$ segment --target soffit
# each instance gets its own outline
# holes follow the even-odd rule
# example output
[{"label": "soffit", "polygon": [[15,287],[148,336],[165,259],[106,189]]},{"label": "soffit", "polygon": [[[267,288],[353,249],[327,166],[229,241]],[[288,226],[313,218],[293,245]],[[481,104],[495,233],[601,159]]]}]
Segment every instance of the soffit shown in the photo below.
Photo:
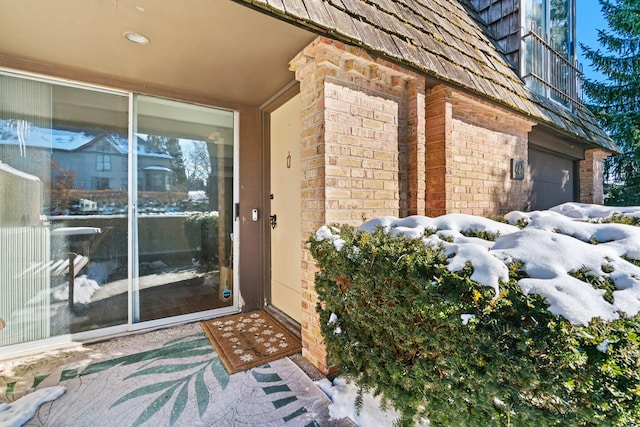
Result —
[{"label": "soffit", "polygon": [[[295,77],[288,69],[288,62],[317,35],[228,0],[21,0],[0,2],[0,65],[19,63],[35,70],[62,75],[97,77],[165,90],[202,99],[212,99],[250,105],[260,105]],[[150,38],[150,44],[142,46],[127,41],[122,35],[127,31],[136,31]]]}]

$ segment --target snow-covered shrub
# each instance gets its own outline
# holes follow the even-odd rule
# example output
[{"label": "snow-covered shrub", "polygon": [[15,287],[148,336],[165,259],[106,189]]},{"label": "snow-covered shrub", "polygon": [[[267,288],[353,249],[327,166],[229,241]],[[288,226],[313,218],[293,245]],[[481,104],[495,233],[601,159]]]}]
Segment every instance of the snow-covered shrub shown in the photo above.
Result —
[{"label": "snow-covered shrub", "polygon": [[[309,240],[310,249],[317,262],[316,289],[319,297],[318,312],[330,362],[337,367],[340,376],[355,379],[361,388],[379,394],[404,415],[398,424],[411,425],[421,417],[428,418],[432,426],[466,426],[497,425],[536,426],[637,425],[640,421],[640,321],[638,316],[630,317],[623,315],[606,323],[594,318],[587,325],[573,323],[550,312],[543,297],[532,293],[525,295],[517,282],[526,276],[517,260],[508,264],[507,280],[501,280],[499,291],[471,280],[475,268],[469,263],[453,270],[443,247],[424,244],[435,230],[425,228],[421,236],[406,237],[382,229],[356,232],[352,227],[323,228]],[[573,277],[579,280],[589,272],[574,272]]]}]

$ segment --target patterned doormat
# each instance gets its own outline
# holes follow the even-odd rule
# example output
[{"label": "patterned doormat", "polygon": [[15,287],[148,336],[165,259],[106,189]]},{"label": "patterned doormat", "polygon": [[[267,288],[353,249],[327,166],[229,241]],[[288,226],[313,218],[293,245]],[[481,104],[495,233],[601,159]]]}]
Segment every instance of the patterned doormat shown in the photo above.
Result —
[{"label": "patterned doormat", "polygon": [[301,350],[301,342],[266,312],[259,310],[205,321],[201,322],[201,325],[230,375],[239,372],[297,353]]}]

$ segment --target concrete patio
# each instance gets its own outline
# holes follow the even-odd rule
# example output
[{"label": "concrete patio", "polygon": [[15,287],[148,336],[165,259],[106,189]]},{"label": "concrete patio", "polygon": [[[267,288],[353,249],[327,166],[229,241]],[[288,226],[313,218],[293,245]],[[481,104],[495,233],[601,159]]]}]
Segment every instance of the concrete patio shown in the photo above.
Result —
[{"label": "concrete patio", "polygon": [[8,425],[6,408],[24,396],[51,387],[63,386],[67,390],[58,398],[41,405],[34,416],[23,425],[30,426],[328,426],[353,425],[349,419],[330,420],[329,399],[313,382],[324,377],[299,354],[233,375],[228,375],[198,322],[155,331],[18,358],[0,361],[0,426]]}]

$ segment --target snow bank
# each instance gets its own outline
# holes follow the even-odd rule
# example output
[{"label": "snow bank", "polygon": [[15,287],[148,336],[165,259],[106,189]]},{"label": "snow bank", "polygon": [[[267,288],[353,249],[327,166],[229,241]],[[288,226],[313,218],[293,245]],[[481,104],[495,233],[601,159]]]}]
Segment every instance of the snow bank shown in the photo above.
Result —
[{"label": "snow bank", "polygon": [[[499,257],[506,263],[517,260],[523,262],[523,270],[531,277],[518,281],[524,294],[534,293],[544,296],[551,312],[564,317],[575,324],[588,324],[592,318],[599,317],[606,321],[617,319],[621,311],[635,316],[640,309],[640,269],[622,258],[614,248],[586,243],[579,239],[549,230],[527,229],[498,238],[490,252]],[[614,304],[604,301],[604,290],[596,289],[572,276],[568,273],[587,269],[591,275],[612,280],[618,290],[614,292]]]},{"label": "snow bank", "polygon": [[616,216],[640,217],[640,206],[624,207],[607,206],[569,202],[550,208],[550,211],[556,212],[568,217],[576,219],[583,219],[587,220],[594,219],[609,219]]},{"label": "snow bank", "polygon": [[519,230],[518,228],[512,225],[497,222],[483,217],[461,214],[449,214],[435,218],[431,218],[423,216],[411,216],[400,219],[388,216],[373,219],[368,221],[361,225],[358,229],[360,231],[372,232],[380,228],[394,236],[401,235],[411,238],[418,238],[424,235],[426,230],[433,232],[439,230],[446,230],[459,232],[476,231],[482,231],[493,234],[505,234]]},{"label": "snow bank", "polygon": [[[500,292],[499,285],[500,281],[508,281],[509,277],[509,271],[505,263],[494,256],[490,251],[492,243],[479,238],[470,238],[459,234],[445,233],[439,232],[423,239],[424,244],[433,248],[443,247],[445,255],[449,258],[447,268],[451,271],[460,271],[464,269],[467,263],[471,262],[474,268],[471,279],[483,285],[488,286],[494,289],[494,298],[498,297]],[[441,239],[444,238],[453,238],[453,244]]]},{"label": "snow bank", "polygon": [[524,219],[528,223],[526,229],[536,229],[559,233],[574,237],[584,242],[591,242],[599,244],[605,244],[619,255],[635,259],[640,259],[640,227],[631,226],[623,224],[609,223],[602,224],[577,221],[553,211],[536,211],[531,213],[513,212],[505,216],[510,222],[513,217]]},{"label": "snow bank", "polygon": [[344,240],[340,238],[339,231],[337,228],[333,227],[329,228],[328,226],[323,226],[317,230],[316,235],[316,239],[319,241],[328,240],[332,241],[336,250],[340,251],[342,248],[345,242]]}]

